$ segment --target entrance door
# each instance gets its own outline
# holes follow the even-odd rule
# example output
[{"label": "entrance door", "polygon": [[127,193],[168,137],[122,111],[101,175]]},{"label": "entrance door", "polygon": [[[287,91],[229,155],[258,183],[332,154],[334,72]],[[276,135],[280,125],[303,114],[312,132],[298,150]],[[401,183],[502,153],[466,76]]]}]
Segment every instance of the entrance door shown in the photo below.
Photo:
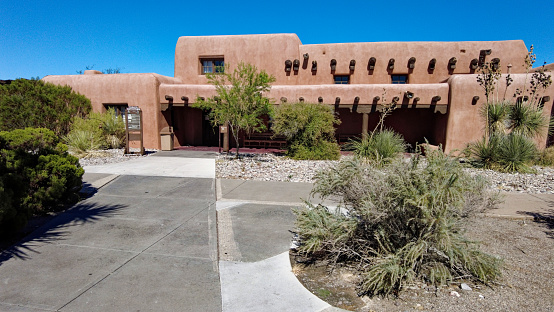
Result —
[{"label": "entrance door", "polygon": [[203,131],[202,132],[202,145],[207,146],[217,146],[219,145],[218,130],[219,130],[217,126],[214,127],[209,119],[208,113],[205,111],[203,111],[202,118],[203,119],[202,126]]}]

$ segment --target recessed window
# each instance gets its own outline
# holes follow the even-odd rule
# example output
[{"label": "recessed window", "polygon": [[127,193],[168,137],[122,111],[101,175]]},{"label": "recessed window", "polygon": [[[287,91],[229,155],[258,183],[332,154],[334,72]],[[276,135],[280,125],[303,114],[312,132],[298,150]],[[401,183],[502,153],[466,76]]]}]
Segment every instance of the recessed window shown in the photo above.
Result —
[{"label": "recessed window", "polygon": [[202,75],[210,73],[224,73],[224,59],[222,58],[218,58],[210,59],[206,58],[204,59],[200,59],[201,67],[201,73]]},{"label": "recessed window", "polygon": [[408,75],[391,75],[391,78],[392,84],[407,84],[408,82]]},{"label": "recessed window", "polygon": [[337,84],[349,84],[349,75],[335,75],[334,78],[334,83]]},{"label": "recessed window", "polygon": [[128,104],[104,104],[104,106],[106,110],[113,109],[116,114],[117,115],[122,117],[123,118],[125,117],[125,113],[128,106]]}]

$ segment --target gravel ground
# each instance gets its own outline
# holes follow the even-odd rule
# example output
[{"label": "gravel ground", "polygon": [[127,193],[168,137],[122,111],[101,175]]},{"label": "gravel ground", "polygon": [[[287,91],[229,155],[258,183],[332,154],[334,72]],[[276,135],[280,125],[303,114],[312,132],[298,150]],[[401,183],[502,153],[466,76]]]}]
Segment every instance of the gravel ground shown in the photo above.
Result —
[{"label": "gravel ground", "polygon": [[[124,149],[110,149],[108,150],[104,150],[91,152],[87,157],[81,158],[80,157],[79,162],[82,167],[86,166],[105,165],[103,164],[117,163],[126,161],[140,157],[147,157],[158,151],[151,149],[145,149],[145,155],[140,155],[136,154],[126,155],[124,153]],[[133,149],[130,150],[133,152]]]},{"label": "gravel ground", "polygon": [[[315,175],[318,171],[337,163],[337,161],[298,161],[272,154],[244,154],[241,159],[235,159],[234,155],[220,154],[216,160],[216,178],[270,181],[304,182],[313,183]],[[492,188],[509,192],[536,193],[547,193],[554,194],[554,168],[533,167],[537,170],[536,174],[513,174],[501,173],[490,170],[466,169],[475,174],[480,174],[488,178]],[[146,150],[147,154],[143,156],[135,155],[123,155],[123,149],[113,149],[111,150],[93,152],[89,157],[80,159],[81,166],[88,166],[122,162],[139,157],[146,157],[158,151],[156,150]],[[352,156],[341,156],[345,158]]]},{"label": "gravel ground", "polygon": [[[236,159],[232,156],[221,154],[216,161],[216,178],[270,181],[305,182],[314,183],[313,178],[316,172],[337,163],[337,161],[297,161],[282,156],[278,156],[271,154],[246,154],[242,159]],[[480,174],[488,178],[492,188],[504,191],[513,192],[538,193],[554,193],[554,169],[550,168],[535,167],[537,174],[514,174],[500,173],[490,170],[466,169],[473,173]],[[343,158],[352,156],[342,156]]]},{"label": "gravel ground", "polygon": [[472,290],[468,291],[460,289],[459,284],[437,289],[423,284],[410,286],[403,290],[397,299],[357,297],[356,288],[359,281],[354,273],[344,268],[336,269],[329,274],[329,268],[319,265],[306,266],[295,263],[295,256],[291,257],[294,272],[302,283],[311,291],[334,306],[353,311],[554,311],[554,224],[552,220],[539,222],[502,219],[486,217],[481,217],[471,221],[468,237],[482,242],[481,249],[487,253],[499,256],[504,259],[503,277],[494,285],[488,286],[467,283]]}]

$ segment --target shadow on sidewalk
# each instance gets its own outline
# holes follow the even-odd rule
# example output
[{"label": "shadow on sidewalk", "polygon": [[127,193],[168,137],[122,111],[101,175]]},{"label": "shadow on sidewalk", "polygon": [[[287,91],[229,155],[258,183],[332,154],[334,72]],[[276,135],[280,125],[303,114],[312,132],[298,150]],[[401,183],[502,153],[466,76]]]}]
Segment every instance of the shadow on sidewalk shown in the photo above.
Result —
[{"label": "shadow on sidewalk", "polygon": [[[526,215],[531,216],[533,217],[534,221],[542,225],[547,228],[546,232],[547,236],[553,239],[554,239],[554,209],[550,209],[546,211],[538,213],[539,212],[518,212],[518,213]],[[552,202],[549,202],[549,206],[551,206]]]},{"label": "shadow on sidewalk", "polygon": [[128,207],[124,205],[100,205],[93,203],[84,203],[82,202],[69,209],[53,218],[46,221],[46,223],[39,227],[17,243],[6,249],[1,251],[0,256],[0,266],[6,261],[14,257],[24,260],[30,259],[32,254],[41,254],[36,248],[44,244],[62,240],[67,233],[64,229],[71,225],[88,223],[92,223],[115,214],[118,210]]}]

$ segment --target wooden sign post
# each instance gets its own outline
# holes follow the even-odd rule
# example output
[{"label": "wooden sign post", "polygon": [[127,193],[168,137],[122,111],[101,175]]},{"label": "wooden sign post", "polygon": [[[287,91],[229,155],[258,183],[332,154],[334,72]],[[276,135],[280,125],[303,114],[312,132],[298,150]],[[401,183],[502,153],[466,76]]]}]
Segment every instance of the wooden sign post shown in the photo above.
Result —
[{"label": "wooden sign post", "polygon": [[[143,134],[142,117],[142,112],[140,108],[136,106],[132,106],[127,109],[125,113],[126,135],[126,141],[125,154],[133,154],[137,153],[144,156]],[[130,152],[130,141],[140,141],[139,146],[139,152]]]}]

